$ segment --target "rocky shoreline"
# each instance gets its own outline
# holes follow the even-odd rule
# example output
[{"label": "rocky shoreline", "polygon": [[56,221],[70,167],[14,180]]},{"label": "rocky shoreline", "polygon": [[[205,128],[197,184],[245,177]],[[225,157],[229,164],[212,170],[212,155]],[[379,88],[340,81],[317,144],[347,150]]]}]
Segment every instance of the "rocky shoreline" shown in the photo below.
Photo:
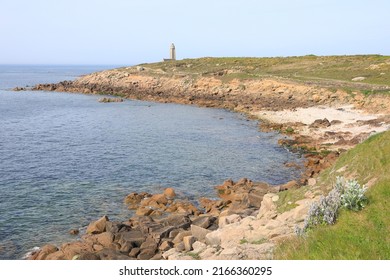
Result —
[{"label": "rocky shoreline", "polygon": [[[299,202],[303,205],[281,215],[277,212],[274,204],[278,199],[278,193],[289,185],[271,186],[265,183],[255,183],[247,179],[242,179],[236,183],[228,179],[223,185],[215,187],[220,200],[212,200],[204,197],[199,199],[199,208],[189,201],[177,199],[175,192],[172,188],[166,188],[162,194],[136,193],[131,193],[123,201],[136,211],[135,215],[125,222],[112,221],[106,216],[90,223],[85,234],[77,241],[63,244],[59,247],[48,244],[32,254],[28,259],[35,260],[104,260],[127,259],[131,260],[188,259],[267,259],[271,257],[275,243],[282,241],[294,234],[295,225],[303,221],[303,217],[307,211],[308,204],[304,201]],[[71,233],[78,234],[77,230]]]},{"label": "rocky shoreline", "polygon": [[[163,194],[133,193],[128,195],[124,201],[137,213],[127,221],[121,222],[111,221],[105,216],[89,225],[86,234],[77,241],[59,246],[47,245],[32,254],[30,259],[173,259],[272,259],[274,249],[277,244],[293,236],[295,227],[303,222],[312,201],[317,200],[323,191],[315,187],[317,174],[334,163],[339,154],[366,139],[370,134],[389,129],[389,122],[390,98],[362,97],[357,93],[353,97],[341,90],[334,92],[328,89],[284,80],[267,79],[223,82],[217,78],[179,74],[167,75],[144,68],[130,67],[96,73],[82,77],[73,82],[63,82],[56,84],[42,84],[35,86],[32,90],[41,90],[95,94],[108,94],[126,98],[223,108],[247,114],[251,118],[261,119],[260,128],[264,130],[278,130],[287,136],[279,143],[302,152],[306,159],[304,172],[300,180],[292,181],[280,186],[271,186],[265,183],[258,183],[245,179],[235,182],[229,180],[216,188],[219,200],[200,198],[198,208],[188,201],[176,199],[174,189],[166,189]],[[303,199],[296,201],[294,207],[281,213],[277,208],[280,192],[305,185],[313,188],[304,193]],[[351,115],[352,109],[345,109],[344,105],[351,105],[367,112],[352,112],[357,114],[348,123],[346,117]],[[293,113],[299,109],[314,109],[309,117],[306,112],[301,113],[302,120],[292,118]],[[345,114],[330,114],[328,108]],[[375,111],[385,115],[367,114]]]}]

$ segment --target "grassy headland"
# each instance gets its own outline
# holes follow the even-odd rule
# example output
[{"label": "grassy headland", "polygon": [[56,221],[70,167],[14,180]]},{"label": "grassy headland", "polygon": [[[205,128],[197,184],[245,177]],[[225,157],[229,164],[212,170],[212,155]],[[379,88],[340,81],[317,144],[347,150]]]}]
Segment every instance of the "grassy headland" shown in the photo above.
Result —
[{"label": "grassy headland", "polygon": [[331,226],[322,226],[315,228],[309,232],[306,238],[298,237],[283,244],[278,249],[276,258],[287,259],[390,259],[390,214],[390,131],[373,136],[342,155],[334,165],[323,172],[319,178],[320,184],[329,189],[336,176],[343,176],[357,179],[362,184],[368,184],[370,187],[367,193],[369,203],[360,213],[346,210],[342,211],[336,224]]},{"label": "grassy headland", "polygon": [[[235,57],[225,58],[216,58],[212,57],[155,63],[143,64],[141,66],[156,71],[155,74],[165,75],[170,74],[198,75],[215,77],[223,81],[228,81],[234,79],[244,80],[244,79],[279,78],[308,83],[336,90],[340,88],[350,91],[359,90],[366,94],[382,92],[386,93],[390,93],[390,56],[372,55],[336,56],[324,56],[306,55],[308,56],[290,57],[248,58]],[[364,77],[358,81],[351,80],[358,77]]]}]

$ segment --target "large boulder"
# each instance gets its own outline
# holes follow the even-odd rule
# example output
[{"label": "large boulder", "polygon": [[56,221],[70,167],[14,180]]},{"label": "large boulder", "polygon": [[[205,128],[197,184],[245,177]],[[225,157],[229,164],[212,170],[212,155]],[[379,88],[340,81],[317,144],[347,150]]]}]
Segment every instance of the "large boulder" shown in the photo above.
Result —
[{"label": "large boulder", "polygon": [[106,229],[106,224],[109,220],[107,216],[103,216],[98,220],[90,223],[86,230],[87,234],[96,234],[104,232]]}]

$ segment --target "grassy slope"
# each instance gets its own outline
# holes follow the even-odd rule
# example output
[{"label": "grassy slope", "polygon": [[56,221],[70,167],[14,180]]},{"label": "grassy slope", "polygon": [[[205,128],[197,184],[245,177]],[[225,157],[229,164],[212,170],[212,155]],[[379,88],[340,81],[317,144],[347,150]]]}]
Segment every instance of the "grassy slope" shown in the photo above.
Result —
[{"label": "grassy slope", "polygon": [[373,136],[363,143],[341,156],[335,165],[322,174],[320,180],[328,185],[337,175],[352,176],[363,184],[376,179],[375,183],[371,186],[367,194],[370,204],[360,212],[342,211],[336,224],[332,226],[325,226],[317,228],[310,232],[306,239],[297,238],[283,244],[279,247],[276,253],[276,258],[283,259],[390,259],[390,162],[390,131]]},{"label": "grassy slope", "polygon": [[[342,56],[321,56],[307,55],[309,56],[295,57],[253,58],[210,58],[186,59],[175,61],[146,64],[142,65],[153,70],[159,70],[159,74],[163,75],[176,73],[197,76],[213,76],[224,81],[228,81],[235,78],[242,79],[254,79],[268,77],[273,77],[284,78],[300,82],[316,84],[336,89],[341,88],[348,90],[360,90],[365,93],[378,92],[382,92],[389,93],[390,79],[390,56],[370,55]],[[362,82],[357,83],[350,81],[356,77],[365,77],[366,79]]]}]

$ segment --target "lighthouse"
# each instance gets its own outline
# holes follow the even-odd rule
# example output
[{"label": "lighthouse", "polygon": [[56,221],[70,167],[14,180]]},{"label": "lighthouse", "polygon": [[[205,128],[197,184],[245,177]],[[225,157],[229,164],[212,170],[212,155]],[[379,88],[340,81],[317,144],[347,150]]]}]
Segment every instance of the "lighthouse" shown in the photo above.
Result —
[{"label": "lighthouse", "polygon": [[175,45],[172,43],[170,47],[170,59],[172,60],[176,60],[176,54]]},{"label": "lighthouse", "polygon": [[176,59],[176,52],[175,45],[172,43],[170,47],[170,57],[168,58],[164,58],[163,61],[175,61]]}]

